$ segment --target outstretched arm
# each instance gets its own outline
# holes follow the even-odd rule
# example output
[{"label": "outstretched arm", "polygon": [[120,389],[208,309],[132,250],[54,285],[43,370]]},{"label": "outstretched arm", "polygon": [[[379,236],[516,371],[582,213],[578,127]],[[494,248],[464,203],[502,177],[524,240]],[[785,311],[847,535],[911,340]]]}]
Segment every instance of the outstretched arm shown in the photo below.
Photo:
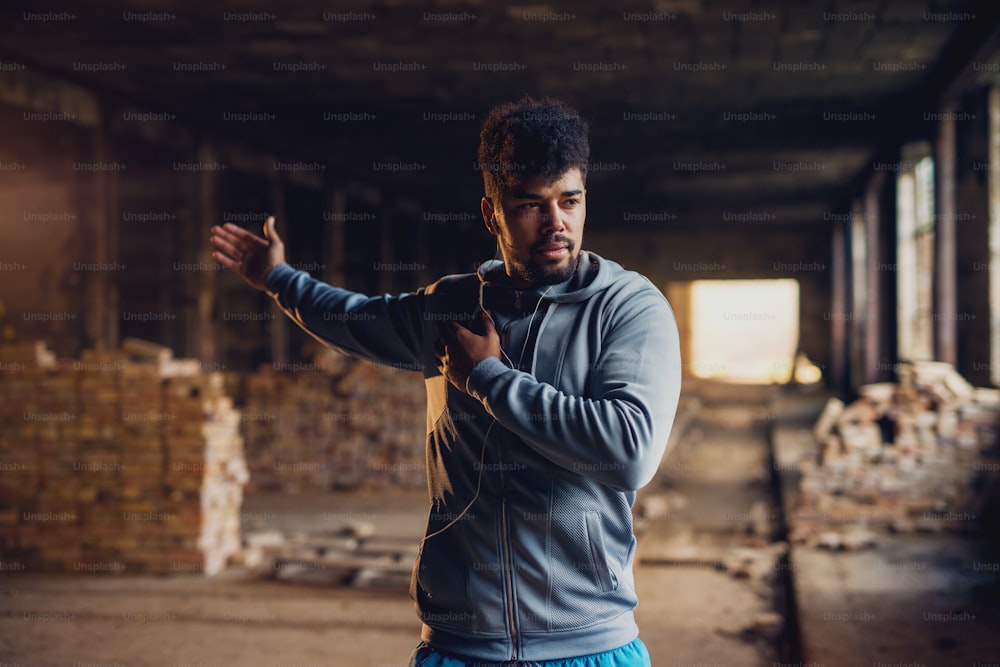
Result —
[{"label": "outstretched arm", "polygon": [[239,275],[253,287],[265,291],[276,300],[281,309],[304,330],[322,343],[346,353],[380,363],[411,370],[422,369],[421,348],[425,325],[423,315],[424,301],[422,288],[415,293],[372,297],[332,286],[313,278],[306,271],[297,271],[285,263],[284,244],[275,229],[274,216],[267,218],[264,227],[265,239],[230,223],[212,227],[211,241],[218,250],[212,254],[223,265]]}]

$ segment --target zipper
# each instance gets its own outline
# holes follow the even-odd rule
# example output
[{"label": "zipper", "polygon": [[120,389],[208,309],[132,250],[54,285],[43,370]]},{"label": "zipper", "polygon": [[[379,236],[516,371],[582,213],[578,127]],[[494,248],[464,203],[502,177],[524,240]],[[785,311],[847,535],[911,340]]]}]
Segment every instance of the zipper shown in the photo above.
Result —
[{"label": "zipper", "polygon": [[[542,331],[551,317],[549,317],[558,305],[556,302],[550,302],[542,312],[542,318],[538,329],[535,335],[534,344],[532,347],[532,353],[528,372],[534,375],[535,373],[537,357],[538,357],[539,343]],[[531,327],[534,317],[529,322],[527,336],[530,336]],[[559,371],[554,375],[559,378]]]},{"label": "zipper", "polygon": [[515,297],[514,308],[520,310],[521,308],[521,298],[523,291],[519,290],[514,290]]},{"label": "zipper", "polygon": [[500,506],[502,553],[505,592],[507,599],[508,621],[510,627],[512,643],[512,650],[511,661],[517,660],[519,652],[519,633],[516,615],[513,582],[512,563],[506,500],[505,496],[503,466],[502,456],[498,447],[499,476],[501,505]]}]

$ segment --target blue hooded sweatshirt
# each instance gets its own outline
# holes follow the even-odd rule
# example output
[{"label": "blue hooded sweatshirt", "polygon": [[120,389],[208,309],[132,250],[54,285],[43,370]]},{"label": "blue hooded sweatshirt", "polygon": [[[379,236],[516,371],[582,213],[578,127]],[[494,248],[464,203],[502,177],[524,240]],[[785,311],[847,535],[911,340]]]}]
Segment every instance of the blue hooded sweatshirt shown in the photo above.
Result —
[{"label": "blue hooded sweatshirt", "polygon": [[[440,650],[484,661],[544,661],[602,652],[625,645],[639,635],[632,613],[637,603],[632,568],[635,546],[631,512],[636,490],[652,479],[664,454],[679,398],[681,379],[678,333],[673,313],[664,296],[647,279],[593,253],[583,251],[575,273],[565,283],[523,290],[512,288],[502,262],[490,259],[474,273],[446,276],[416,292],[372,297],[332,287],[282,263],[267,274],[266,289],[287,315],[318,340],[334,349],[378,363],[423,372],[427,394],[426,461],[430,504],[426,529],[413,570],[410,593],[423,623],[422,639]],[[455,320],[476,330],[482,308],[493,316],[505,355],[480,361],[472,370],[464,394],[438,373],[434,351],[440,321]]]}]

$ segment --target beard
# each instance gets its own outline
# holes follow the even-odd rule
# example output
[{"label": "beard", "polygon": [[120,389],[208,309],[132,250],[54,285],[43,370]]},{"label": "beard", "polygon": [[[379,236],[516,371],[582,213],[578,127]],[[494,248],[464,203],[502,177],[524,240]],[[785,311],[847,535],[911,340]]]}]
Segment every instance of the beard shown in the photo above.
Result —
[{"label": "beard", "polygon": [[[533,286],[542,286],[558,284],[569,280],[576,272],[580,256],[572,239],[560,236],[556,236],[542,240],[532,246],[530,259],[526,262],[511,261],[511,271]],[[567,257],[564,261],[556,263],[547,262],[541,259],[536,259],[536,252],[540,247],[553,243],[566,243]]]}]

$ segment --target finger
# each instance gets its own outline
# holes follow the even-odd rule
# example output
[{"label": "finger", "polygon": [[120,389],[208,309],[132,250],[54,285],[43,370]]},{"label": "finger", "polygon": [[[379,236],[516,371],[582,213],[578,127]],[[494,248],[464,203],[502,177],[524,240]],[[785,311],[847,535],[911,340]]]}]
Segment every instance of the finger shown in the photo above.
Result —
[{"label": "finger", "polygon": [[228,223],[226,223],[221,226],[213,226],[211,229],[212,234],[218,236],[225,238],[232,242],[236,242],[239,240],[237,235],[228,228]]},{"label": "finger", "polygon": [[262,247],[269,247],[269,242],[255,234],[232,223],[226,222],[222,227],[236,237],[239,242],[246,243],[252,243]]},{"label": "finger", "polygon": [[225,267],[233,272],[240,273],[239,269],[238,264],[228,257],[223,254],[219,252],[213,252],[212,255],[215,259]]},{"label": "finger", "polygon": [[487,332],[493,331],[495,333],[496,329],[491,313],[485,310],[481,310],[481,319],[482,319]]},{"label": "finger", "polygon": [[441,338],[446,343],[453,343],[457,342],[454,334],[450,326],[454,322],[448,321],[444,322],[440,322],[436,325]]},{"label": "finger", "polygon": [[241,254],[247,251],[247,244],[242,241],[239,236],[231,232],[225,228],[216,228],[215,235],[225,241],[229,246],[239,254]]},{"label": "finger", "polygon": [[275,216],[268,216],[264,225],[264,234],[269,241],[276,242],[281,242],[280,236],[278,234],[275,227]]},{"label": "finger", "polygon": [[220,236],[212,236],[210,239],[211,243],[227,255],[233,258],[238,258],[241,254],[232,244]]},{"label": "finger", "polygon": [[228,232],[238,237],[241,241],[248,242],[255,242],[259,244],[268,245],[268,242],[257,235],[231,222],[225,222],[223,228]]},{"label": "finger", "polygon": [[458,345],[465,346],[465,342],[478,335],[457,322],[451,321],[446,323],[451,339]]}]

